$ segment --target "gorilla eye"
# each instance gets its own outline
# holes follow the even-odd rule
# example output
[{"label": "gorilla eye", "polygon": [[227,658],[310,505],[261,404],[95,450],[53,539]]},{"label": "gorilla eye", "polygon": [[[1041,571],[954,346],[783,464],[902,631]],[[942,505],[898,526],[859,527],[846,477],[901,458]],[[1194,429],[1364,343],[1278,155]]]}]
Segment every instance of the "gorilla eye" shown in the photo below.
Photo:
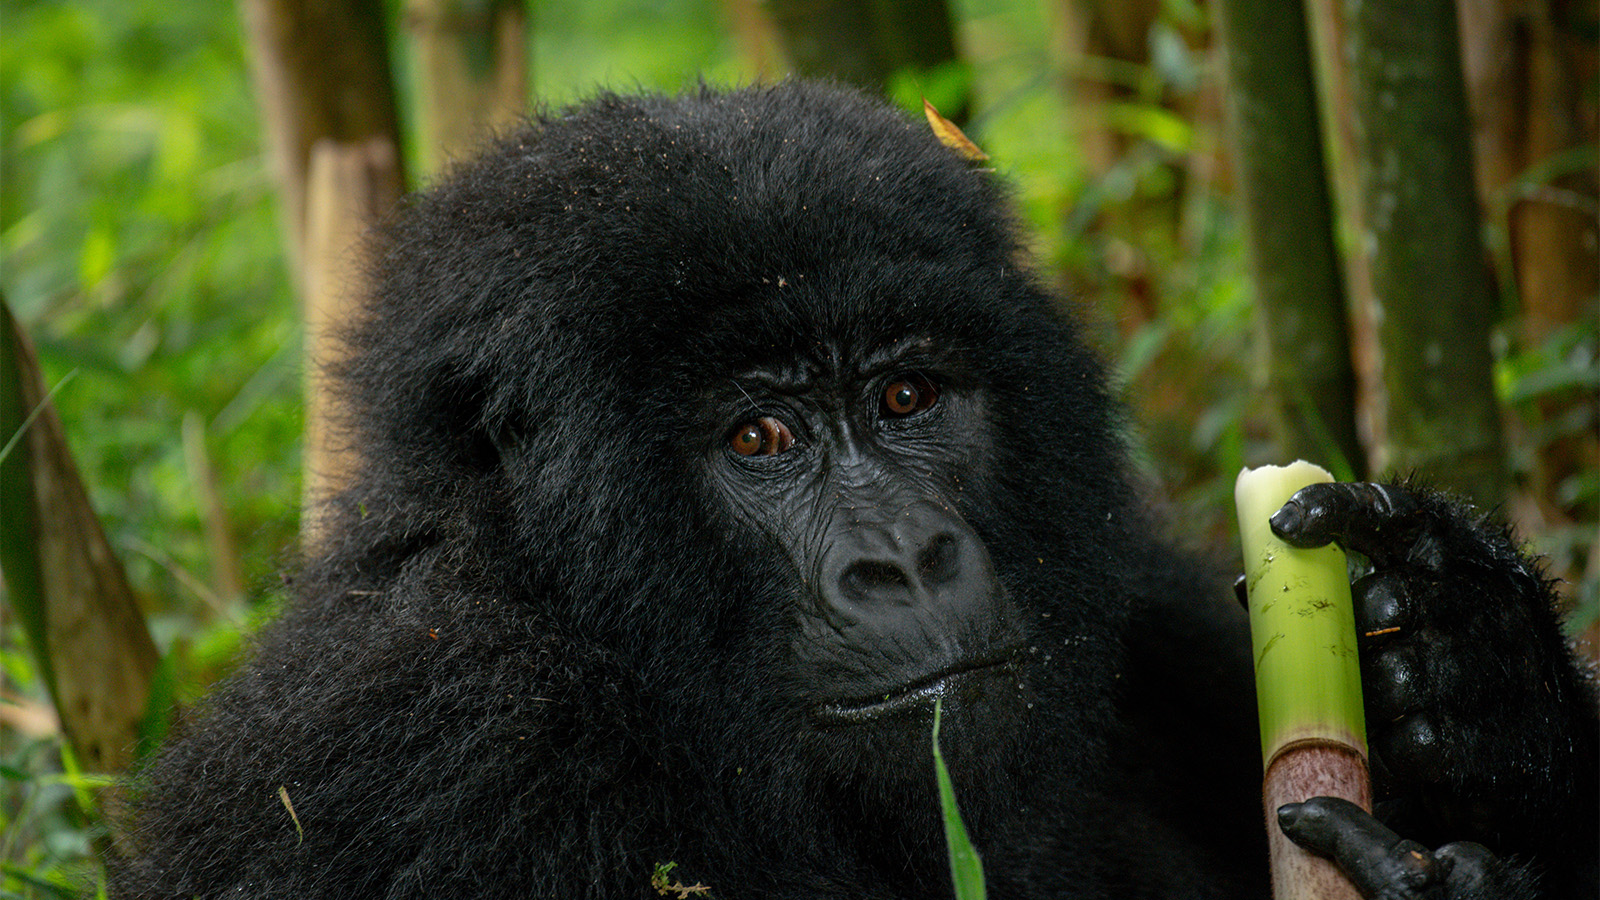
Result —
[{"label": "gorilla eye", "polygon": [[742,456],[770,456],[786,452],[794,443],[792,432],[783,422],[774,417],[767,416],[738,425],[729,437],[729,445],[734,452]]},{"label": "gorilla eye", "polygon": [[920,413],[934,406],[938,398],[938,388],[930,379],[920,374],[912,373],[897,378],[886,386],[882,399],[882,409],[885,416],[893,418],[903,418]]}]

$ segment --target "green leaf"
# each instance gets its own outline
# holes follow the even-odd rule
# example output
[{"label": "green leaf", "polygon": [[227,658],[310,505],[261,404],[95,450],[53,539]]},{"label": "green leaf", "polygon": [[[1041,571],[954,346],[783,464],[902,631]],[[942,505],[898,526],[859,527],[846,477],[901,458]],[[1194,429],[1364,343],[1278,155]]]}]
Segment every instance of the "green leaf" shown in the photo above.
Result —
[{"label": "green leaf", "polygon": [[932,734],[933,755],[950,860],[951,873],[957,900],[983,900],[986,896],[985,881],[980,857],[971,843],[957,805],[952,783],[941,753],[938,741],[943,698],[938,698],[935,704]]},{"label": "green leaf", "polygon": [[42,679],[54,697],[55,679],[46,642],[46,612],[43,571],[38,547],[32,460],[23,434],[44,404],[30,410],[24,382],[36,374],[23,366],[21,330],[4,299],[0,297],[0,445],[0,514],[7,526],[0,530],[0,572],[4,579],[10,604],[22,625]]}]

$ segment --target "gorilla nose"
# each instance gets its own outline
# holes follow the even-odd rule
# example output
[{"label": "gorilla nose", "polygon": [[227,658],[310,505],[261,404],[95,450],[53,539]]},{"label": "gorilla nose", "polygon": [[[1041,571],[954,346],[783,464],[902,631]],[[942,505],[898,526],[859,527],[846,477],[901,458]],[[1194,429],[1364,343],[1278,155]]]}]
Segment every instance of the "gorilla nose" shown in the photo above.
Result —
[{"label": "gorilla nose", "polygon": [[890,552],[858,557],[847,562],[839,577],[839,591],[842,598],[853,604],[888,603],[904,604],[917,602],[918,595],[930,593],[943,584],[957,579],[960,574],[959,555],[959,539],[948,531],[933,535],[921,548],[902,548],[892,535],[886,543]]},{"label": "gorilla nose", "polygon": [[866,523],[854,522],[836,532],[824,562],[821,590],[825,603],[835,612],[855,618],[870,617],[896,607],[964,606],[970,603],[981,604],[994,596],[997,588],[992,569],[978,537],[954,514],[933,503],[920,503],[907,508],[887,522]]}]

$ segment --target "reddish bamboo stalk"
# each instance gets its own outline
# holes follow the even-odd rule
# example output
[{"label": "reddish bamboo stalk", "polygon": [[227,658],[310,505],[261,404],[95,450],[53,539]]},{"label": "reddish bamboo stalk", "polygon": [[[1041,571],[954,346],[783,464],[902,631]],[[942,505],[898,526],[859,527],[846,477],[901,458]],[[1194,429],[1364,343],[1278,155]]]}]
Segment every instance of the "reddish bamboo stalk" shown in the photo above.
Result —
[{"label": "reddish bamboo stalk", "polygon": [[1332,863],[1301,848],[1286,837],[1277,823],[1277,811],[1283,804],[1300,802],[1319,796],[1331,796],[1348,800],[1367,810],[1371,809],[1370,782],[1366,760],[1360,753],[1348,746],[1332,741],[1306,740],[1285,745],[1268,764],[1263,783],[1263,800],[1268,834],[1273,896],[1276,900],[1361,900],[1360,895],[1350,882]]}]

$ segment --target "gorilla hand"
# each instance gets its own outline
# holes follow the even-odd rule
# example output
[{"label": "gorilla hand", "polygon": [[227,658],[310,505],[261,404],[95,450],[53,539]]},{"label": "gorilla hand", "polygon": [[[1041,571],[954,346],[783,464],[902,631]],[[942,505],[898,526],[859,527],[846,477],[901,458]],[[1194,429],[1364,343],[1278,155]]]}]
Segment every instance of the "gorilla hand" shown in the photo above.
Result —
[{"label": "gorilla hand", "polygon": [[1317,797],[1302,803],[1287,804],[1278,810],[1279,825],[1291,839],[1312,851],[1336,862],[1363,896],[1383,900],[1463,900],[1521,900],[1535,898],[1534,878],[1526,869],[1502,862],[1480,844],[1465,842],[1447,844],[1432,851],[1399,836],[1355,804],[1341,798]]},{"label": "gorilla hand", "polygon": [[[1552,593],[1536,562],[1521,553],[1507,530],[1474,518],[1467,507],[1436,493],[1407,485],[1319,484],[1303,488],[1274,515],[1270,524],[1278,535],[1295,546],[1319,546],[1331,541],[1367,557],[1372,569],[1353,584],[1377,814],[1407,835],[1433,844],[1465,839],[1532,861],[1545,871],[1546,891],[1592,889],[1597,880],[1596,822],[1582,811],[1595,794],[1600,738],[1592,686],[1567,647]],[[1376,897],[1476,896],[1469,884],[1501,866],[1484,851],[1451,844],[1430,855],[1414,845],[1424,862],[1395,861],[1393,834],[1362,812],[1317,804],[1279,817],[1290,837],[1334,858]],[[1438,882],[1435,892],[1405,886],[1412,877]]]}]

